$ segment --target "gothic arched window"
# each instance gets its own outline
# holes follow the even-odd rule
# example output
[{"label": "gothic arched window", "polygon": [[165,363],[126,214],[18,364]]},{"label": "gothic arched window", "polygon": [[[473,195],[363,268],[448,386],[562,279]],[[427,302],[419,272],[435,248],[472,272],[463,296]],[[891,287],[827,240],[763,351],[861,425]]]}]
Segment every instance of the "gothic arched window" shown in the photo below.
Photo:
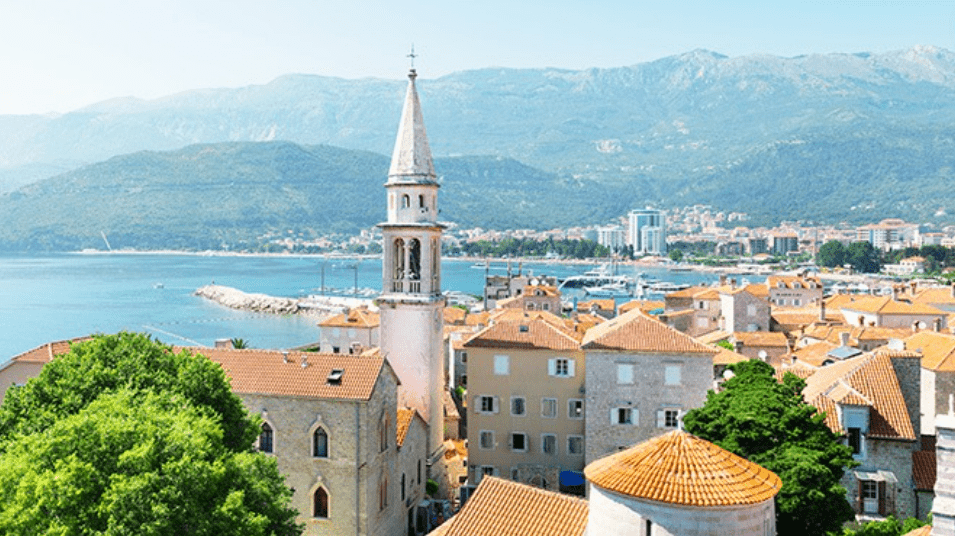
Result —
[{"label": "gothic arched window", "polygon": [[424,195],[419,195],[419,208],[424,208],[425,206],[425,200]]},{"label": "gothic arched window", "polygon": [[409,208],[410,206],[410,197],[407,193],[402,196],[402,208]]},{"label": "gothic arched window", "polygon": [[404,242],[400,237],[394,240],[393,256],[394,264],[393,279],[397,280],[404,278],[405,262]]},{"label": "gothic arched window", "polygon": [[319,487],[315,492],[313,496],[313,517],[327,519],[329,516],[329,500],[327,492],[323,487]]},{"label": "gothic arched window", "polygon": [[328,440],[328,436],[323,428],[319,427],[313,434],[312,439],[312,453],[313,457],[326,458],[328,457],[328,449],[329,445]]},{"label": "gothic arched window", "polygon": [[409,243],[410,254],[409,257],[409,263],[410,279],[415,280],[419,280],[421,271],[421,248],[420,241],[416,239],[412,239]]},{"label": "gothic arched window", "polygon": [[259,439],[259,448],[260,452],[273,453],[273,428],[267,423],[262,423]]}]

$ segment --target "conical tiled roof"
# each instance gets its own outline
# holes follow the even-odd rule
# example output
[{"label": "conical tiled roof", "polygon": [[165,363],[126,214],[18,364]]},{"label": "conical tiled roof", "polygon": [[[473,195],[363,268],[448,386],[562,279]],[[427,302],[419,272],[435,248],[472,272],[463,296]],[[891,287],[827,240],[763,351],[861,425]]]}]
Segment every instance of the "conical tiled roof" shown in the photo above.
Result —
[{"label": "conical tiled roof", "polygon": [[604,489],[632,497],[660,502],[689,506],[712,507],[755,504],[771,499],[781,490],[781,480],[776,474],[709,442],[682,431],[677,430],[655,438],[608,457],[593,462],[585,468],[585,475],[592,484]]},{"label": "conical tiled roof", "polygon": [[425,182],[432,183],[436,180],[431,153],[425,128],[420,104],[415,84],[416,73],[413,69],[410,74],[408,87],[389,172],[389,183]]}]

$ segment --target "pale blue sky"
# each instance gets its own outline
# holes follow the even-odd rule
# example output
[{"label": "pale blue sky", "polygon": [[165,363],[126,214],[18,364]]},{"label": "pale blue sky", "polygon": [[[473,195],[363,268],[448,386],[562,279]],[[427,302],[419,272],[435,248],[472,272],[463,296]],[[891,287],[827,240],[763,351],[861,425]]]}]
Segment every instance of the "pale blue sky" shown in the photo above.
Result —
[{"label": "pale blue sky", "polygon": [[63,112],[112,97],[129,96],[152,98],[190,89],[266,83],[279,75],[295,72],[354,78],[373,77],[399,79],[407,72],[407,51],[413,42],[419,55],[417,66],[422,78],[435,78],[455,71],[493,66],[585,68],[630,65],[702,48],[733,56],[762,53],[784,56],[832,52],[880,52],[927,44],[955,50],[955,0],[881,1],[870,0],[764,1],[518,0],[205,0],[0,0],[0,114]]}]

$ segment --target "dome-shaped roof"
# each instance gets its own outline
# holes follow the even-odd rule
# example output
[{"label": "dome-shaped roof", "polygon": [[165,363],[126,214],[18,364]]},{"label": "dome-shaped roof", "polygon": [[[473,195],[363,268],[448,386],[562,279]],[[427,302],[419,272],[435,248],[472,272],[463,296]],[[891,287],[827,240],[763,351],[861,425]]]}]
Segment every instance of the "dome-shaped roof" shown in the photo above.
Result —
[{"label": "dome-shaped roof", "polygon": [[755,504],[771,499],[781,490],[781,479],[774,473],[709,442],[682,431],[673,431],[607,457],[594,461],[585,468],[585,475],[592,484],[604,489],[636,498],[681,505],[709,507]]}]

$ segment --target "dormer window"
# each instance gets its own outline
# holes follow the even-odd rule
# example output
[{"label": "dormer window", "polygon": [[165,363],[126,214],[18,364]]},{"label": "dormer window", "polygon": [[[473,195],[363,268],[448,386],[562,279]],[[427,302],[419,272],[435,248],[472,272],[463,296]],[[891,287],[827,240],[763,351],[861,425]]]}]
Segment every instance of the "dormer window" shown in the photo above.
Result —
[{"label": "dormer window", "polygon": [[327,375],[327,383],[330,385],[341,385],[341,383],[344,371],[343,369],[334,369]]},{"label": "dormer window", "polygon": [[855,459],[860,460],[866,458],[866,438],[869,428],[869,408],[864,406],[840,406],[842,421],[842,425],[845,432],[847,445],[851,448]]}]

